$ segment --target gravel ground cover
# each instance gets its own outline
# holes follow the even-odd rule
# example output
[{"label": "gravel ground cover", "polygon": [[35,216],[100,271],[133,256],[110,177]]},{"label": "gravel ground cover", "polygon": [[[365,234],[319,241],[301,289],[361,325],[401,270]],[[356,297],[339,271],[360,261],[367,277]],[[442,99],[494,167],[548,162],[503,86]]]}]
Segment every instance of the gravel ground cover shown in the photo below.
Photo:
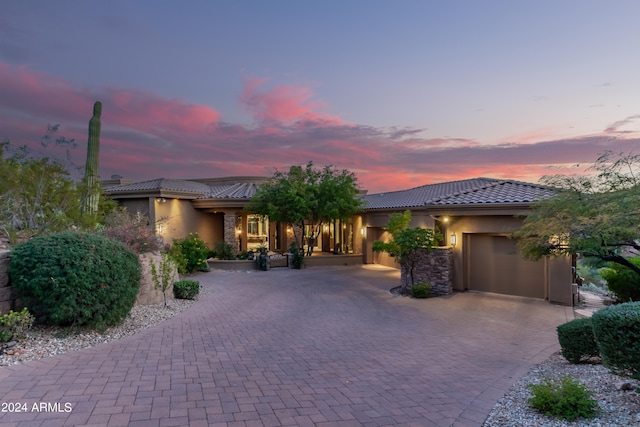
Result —
[{"label": "gravel ground cover", "polygon": [[[578,426],[582,427],[595,426],[603,427],[640,426],[640,394],[637,390],[640,385],[637,381],[631,381],[633,390],[619,390],[615,384],[628,379],[611,374],[608,369],[599,364],[570,365],[560,354],[554,354],[546,361],[532,369],[516,383],[509,390],[497,403],[482,427],[505,427],[528,426],[561,427]],[[60,328],[44,327],[35,327],[30,330],[26,339],[20,341],[0,356],[0,368],[86,348],[134,334],[169,318],[197,303],[197,300],[171,300],[167,308],[162,304],[133,307],[130,315],[122,324],[108,329],[102,333],[87,330],[71,332]],[[554,419],[541,414],[527,405],[530,397],[529,384],[538,384],[549,378],[556,378],[566,374],[573,376],[593,391],[600,408],[598,416],[590,420],[582,419],[571,422]],[[206,287],[201,287],[201,296],[214,292]]]}]

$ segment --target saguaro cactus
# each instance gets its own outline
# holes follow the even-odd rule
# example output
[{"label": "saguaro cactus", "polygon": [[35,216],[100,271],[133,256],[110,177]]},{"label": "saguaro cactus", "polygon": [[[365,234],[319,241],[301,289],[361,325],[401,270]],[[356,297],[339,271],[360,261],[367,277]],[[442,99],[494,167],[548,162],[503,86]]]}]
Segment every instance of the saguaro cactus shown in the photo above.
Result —
[{"label": "saguaro cactus", "polygon": [[82,201],[82,212],[93,214],[97,212],[100,193],[100,185],[98,172],[99,168],[99,142],[101,123],[100,119],[102,107],[102,103],[98,101],[94,103],[93,111],[93,115],[89,122],[88,143],[84,180],[85,188],[85,194]]}]

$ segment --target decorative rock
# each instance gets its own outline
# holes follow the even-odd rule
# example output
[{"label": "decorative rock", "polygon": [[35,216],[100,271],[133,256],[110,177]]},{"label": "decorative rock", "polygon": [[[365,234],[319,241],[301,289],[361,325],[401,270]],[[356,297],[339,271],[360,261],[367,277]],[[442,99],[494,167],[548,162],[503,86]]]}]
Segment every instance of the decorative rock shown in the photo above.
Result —
[{"label": "decorative rock", "polygon": [[620,381],[615,384],[616,389],[619,390],[633,390],[634,388],[633,384],[629,381]]}]

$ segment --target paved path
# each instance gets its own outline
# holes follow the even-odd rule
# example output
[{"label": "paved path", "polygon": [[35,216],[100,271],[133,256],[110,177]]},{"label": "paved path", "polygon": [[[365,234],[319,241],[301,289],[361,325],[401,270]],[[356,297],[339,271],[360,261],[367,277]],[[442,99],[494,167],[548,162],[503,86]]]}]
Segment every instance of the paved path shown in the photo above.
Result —
[{"label": "paved path", "polygon": [[[399,282],[398,271],[372,265],[298,270],[276,269],[266,272],[231,272],[215,271],[197,277],[203,285],[215,289],[188,310],[137,335],[92,348],[0,370],[0,403],[27,403],[29,413],[0,413],[0,425],[35,426],[79,425],[142,426],[480,426],[496,402],[518,378],[558,349],[555,326],[573,318],[570,308],[550,305],[545,302],[477,293],[464,293],[425,301],[393,296],[387,291]],[[51,403],[48,409],[60,412],[34,412],[32,404]]]}]

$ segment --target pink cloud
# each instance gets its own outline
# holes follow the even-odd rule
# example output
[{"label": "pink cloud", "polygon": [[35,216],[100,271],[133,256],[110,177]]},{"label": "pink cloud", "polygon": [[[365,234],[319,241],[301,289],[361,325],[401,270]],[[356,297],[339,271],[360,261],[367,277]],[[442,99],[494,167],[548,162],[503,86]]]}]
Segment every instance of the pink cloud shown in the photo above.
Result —
[{"label": "pink cloud", "polygon": [[423,129],[384,127],[347,123],[322,112],[323,106],[310,89],[293,85],[277,85],[269,88],[265,79],[245,79],[241,100],[258,121],[250,126],[227,123],[221,120],[221,114],[211,106],[190,103],[186,100],[170,99],[156,93],[119,88],[108,88],[92,91],[77,87],[67,81],[22,67],[0,64],[0,138],[7,137],[18,145],[25,144],[41,149],[38,143],[48,123],[61,123],[60,135],[76,139],[80,147],[74,154],[74,162],[84,164],[87,129],[94,100],[103,101],[103,112],[100,159],[100,174],[104,179],[115,173],[135,181],[162,178],[197,178],[236,175],[271,175],[275,168],[284,170],[293,164],[304,164],[311,159],[317,166],[330,165],[356,172],[362,188],[374,192],[400,190],[430,183],[483,176],[537,182],[542,175],[575,171],[573,164],[592,164],[605,149],[620,152],[639,151],[640,140],[629,133],[614,133],[635,123],[636,116],[622,118],[600,135],[584,135],[563,139],[544,139],[539,131],[524,133],[510,141],[489,143],[470,139],[426,136]]},{"label": "pink cloud", "polygon": [[245,78],[243,92],[240,99],[241,103],[254,118],[260,121],[289,123],[302,122],[318,122],[340,124],[341,120],[337,117],[315,111],[325,107],[322,103],[316,99],[310,88],[291,85],[278,85],[265,89],[264,86],[268,83],[266,78]]}]

